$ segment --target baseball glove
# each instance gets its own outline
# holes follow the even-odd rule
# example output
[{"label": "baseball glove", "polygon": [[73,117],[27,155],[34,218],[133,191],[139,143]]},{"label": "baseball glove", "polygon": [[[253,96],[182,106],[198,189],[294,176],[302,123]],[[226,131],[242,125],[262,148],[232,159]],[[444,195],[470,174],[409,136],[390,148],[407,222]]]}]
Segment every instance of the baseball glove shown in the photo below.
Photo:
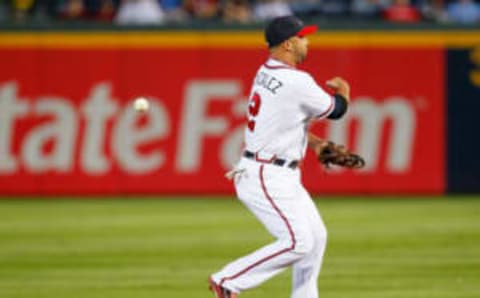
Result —
[{"label": "baseball glove", "polygon": [[321,143],[316,151],[318,161],[322,164],[329,169],[330,165],[334,165],[347,168],[356,169],[364,167],[365,163],[364,159],[360,155],[352,153],[345,148],[345,146],[336,144],[330,141],[325,141]]}]

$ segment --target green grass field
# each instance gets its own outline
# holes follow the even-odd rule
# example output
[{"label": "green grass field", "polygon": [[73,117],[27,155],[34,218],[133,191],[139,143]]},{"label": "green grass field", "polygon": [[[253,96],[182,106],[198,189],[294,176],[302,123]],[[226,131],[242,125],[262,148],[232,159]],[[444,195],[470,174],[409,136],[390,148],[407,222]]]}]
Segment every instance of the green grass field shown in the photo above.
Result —
[{"label": "green grass field", "polygon": [[[232,200],[208,199],[158,200],[150,199],[106,200],[0,200],[0,297],[57,298],[122,298],[127,297],[144,298],[212,298],[206,283],[208,275],[226,263],[269,242],[270,236],[239,202]],[[480,297],[480,198],[453,197],[448,199],[429,198],[425,199],[348,199],[321,199],[317,203],[329,230],[329,243],[319,284],[322,298],[476,298]],[[290,288],[290,272],[286,271],[259,288],[242,294],[242,298],[288,298]]]}]

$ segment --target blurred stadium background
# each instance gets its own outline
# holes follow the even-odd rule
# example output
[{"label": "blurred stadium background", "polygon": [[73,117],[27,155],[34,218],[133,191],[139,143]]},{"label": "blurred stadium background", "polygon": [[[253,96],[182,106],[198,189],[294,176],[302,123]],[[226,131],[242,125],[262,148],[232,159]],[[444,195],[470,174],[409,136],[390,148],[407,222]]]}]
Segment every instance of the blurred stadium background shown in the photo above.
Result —
[{"label": "blurred stadium background", "polygon": [[[233,186],[222,176],[241,154],[245,102],[254,72],[267,56],[262,31],[263,24],[274,16],[294,13],[320,27],[320,32],[311,38],[309,58],[303,67],[312,73],[320,84],[333,75],[341,75],[351,82],[353,99],[348,117],[340,122],[315,124],[314,130],[322,136],[345,144],[367,158],[367,168],[356,172],[322,169],[309,154],[303,168],[303,181],[312,193],[329,229],[329,243],[320,281],[322,297],[480,298],[480,142],[477,119],[480,108],[480,10],[478,1],[311,0],[297,1],[243,1],[65,0],[61,1],[5,0],[0,1],[0,297],[156,297],[169,298],[210,297],[205,279],[222,264],[271,241],[260,225],[234,198]],[[288,297],[290,276],[287,271],[255,291],[243,293],[242,297]],[[147,96],[153,105],[147,114],[135,113],[131,101],[138,96]]]}]

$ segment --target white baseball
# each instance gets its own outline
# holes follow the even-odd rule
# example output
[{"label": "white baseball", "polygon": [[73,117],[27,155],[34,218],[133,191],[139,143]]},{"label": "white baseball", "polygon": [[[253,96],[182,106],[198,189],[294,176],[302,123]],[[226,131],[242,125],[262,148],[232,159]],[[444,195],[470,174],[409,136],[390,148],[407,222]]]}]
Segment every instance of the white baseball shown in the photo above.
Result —
[{"label": "white baseball", "polygon": [[134,100],[134,108],[136,111],[143,112],[147,111],[149,107],[149,100],[144,97],[139,97]]}]

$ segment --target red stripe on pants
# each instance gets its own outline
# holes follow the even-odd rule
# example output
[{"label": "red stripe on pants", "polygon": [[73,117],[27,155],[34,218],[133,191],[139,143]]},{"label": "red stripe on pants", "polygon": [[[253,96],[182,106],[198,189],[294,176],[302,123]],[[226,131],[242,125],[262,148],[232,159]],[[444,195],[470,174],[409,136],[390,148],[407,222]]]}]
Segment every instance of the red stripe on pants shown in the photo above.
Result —
[{"label": "red stripe on pants", "polygon": [[269,194],[266,187],[263,175],[264,167],[263,163],[260,167],[259,175],[262,188],[264,195],[276,212],[281,218],[284,222],[289,232],[292,243],[290,247],[281,250],[275,253],[263,258],[260,260],[249,266],[237,273],[231,276],[222,278],[219,285],[222,285],[225,281],[234,279],[244,274],[253,268],[277,256],[290,251],[294,249],[296,245],[296,241],[294,233],[288,220],[275,203],[272,198]]}]

